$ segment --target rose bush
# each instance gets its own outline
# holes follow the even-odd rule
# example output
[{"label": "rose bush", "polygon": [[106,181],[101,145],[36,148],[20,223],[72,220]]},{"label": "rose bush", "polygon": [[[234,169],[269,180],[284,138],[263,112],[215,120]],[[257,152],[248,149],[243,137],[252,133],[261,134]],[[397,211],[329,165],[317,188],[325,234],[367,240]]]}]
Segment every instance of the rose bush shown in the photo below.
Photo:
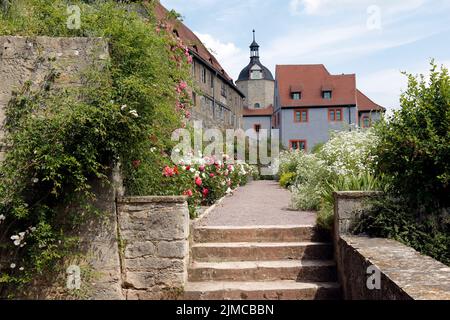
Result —
[{"label": "rose bush", "polygon": [[188,197],[189,209],[192,218],[196,217],[199,207],[211,205],[224,196],[231,193],[236,188],[247,183],[248,178],[254,174],[254,168],[244,162],[228,163],[227,156],[219,157],[190,157],[183,160],[176,165],[168,165],[163,168],[162,172],[164,189],[172,195],[184,195]]}]

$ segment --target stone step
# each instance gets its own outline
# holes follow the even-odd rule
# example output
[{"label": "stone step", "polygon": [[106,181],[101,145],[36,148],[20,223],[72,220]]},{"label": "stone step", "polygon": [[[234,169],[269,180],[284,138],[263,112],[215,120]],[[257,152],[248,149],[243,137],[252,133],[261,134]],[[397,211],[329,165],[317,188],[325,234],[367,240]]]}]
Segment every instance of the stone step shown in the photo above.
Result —
[{"label": "stone step", "polygon": [[217,263],[205,262],[196,262],[192,263],[188,271],[189,281],[195,282],[200,281],[264,281],[289,280],[319,282],[332,282],[337,280],[336,271],[336,267],[334,261],[328,260],[323,261],[319,260],[282,260],[280,261],[255,261],[233,262],[221,262]]},{"label": "stone step", "polygon": [[194,228],[194,242],[198,243],[217,242],[286,242],[316,241],[329,241],[330,239],[329,235],[325,232],[318,230],[315,226],[305,225],[303,226],[258,226],[240,227],[218,226],[202,226]]},{"label": "stone step", "polygon": [[312,300],[339,299],[340,295],[340,288],[338,283],[317,283],[299,282],[286,280],[283,281],[247,282],[188,282],[185,288],[184,299],[189,300]]},{"label": "stone step", "polygon": [[193,261],[200,262],[240,261],[293,260],[327,260],[332,259],[333,253],[331,243],[299,242],[281,242],[277,243],[269,242],[237,242],[235,243],[197,243],[192,246],[192,257]]}]

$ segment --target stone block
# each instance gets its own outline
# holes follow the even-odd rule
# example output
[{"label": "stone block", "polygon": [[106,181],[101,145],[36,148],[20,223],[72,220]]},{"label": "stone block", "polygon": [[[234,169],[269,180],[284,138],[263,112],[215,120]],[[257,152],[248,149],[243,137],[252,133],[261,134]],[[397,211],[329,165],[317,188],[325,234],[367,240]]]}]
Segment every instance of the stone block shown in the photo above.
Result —
[{"label": "stone block", "polygon": [[158,243],[157,252],[158,252],[158,256],[164,258],[177,258],[182,259],[188,255],[188,245],[187,241],[183,241],[167,242],[163,241]]},{"label": "stone block", "polygon": [[125,250],[125,258],[128,259],[132,259],[136,258],[152,256],[156,253],[156,249],[154,244],[152,242],[146,241],[144,242],[133,242],[129,244],[126,245]]}]

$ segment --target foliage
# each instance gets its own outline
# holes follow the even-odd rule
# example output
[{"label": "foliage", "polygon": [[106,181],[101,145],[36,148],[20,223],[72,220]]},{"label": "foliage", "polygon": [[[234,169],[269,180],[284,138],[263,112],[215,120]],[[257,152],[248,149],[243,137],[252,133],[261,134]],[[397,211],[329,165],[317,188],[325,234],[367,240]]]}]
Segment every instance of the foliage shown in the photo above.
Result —
[{"label": "foliage", "polygon": [[295,183],[296,173],[291,172],[287,172],[282,174],[279,180],[280,186],[282,186],[284,188],[288,188]]},{"label": "foliage", "polygon": [[[0,13],[0,35],[105,37],[109,40],[111,61],[100,69],[78,75],[87,82],[83,88],[54,89],[52,85],[59,75],[52,70],[43,85],[36,91],[35,84],[27,83],[9,104],[7,112],[7,143],[11,148],[0,168],[0,237],[2,241],[1,251],[8,253],[8,261],[2,261],[0,282],[14,286],[25,283],[33,274],[48,270],[76,244],[76,239],[66,236],[88,213],[96,213],[90,204],[94,199],[91,184],[94,179],[105,182],[114,165],[120,160],[128,190],[149,194],[159,194],[163,177],[160,170],[168,161],[166,155],[173,145],[169,138],[173,130],[182,126],[189,114],[189,97],[187,91],[191,58],[182,43],[158,24],[152,14],[152,4],[140,4],[147,14],[129,4],[106,1],[91,2],[77,1],[18,0],[13,2],[7,13]],[[82,14],[81,29],[69,29],[66,25],[68,4],[79,4]]]},{"label": "foliage", "polygon": [[432,61],[429,81],[422,75],[418,77],[408,75],[408,87],[401,97],[401,109],[394,112],[393,116],[377,125],[376,132],[380,140],[376,152],[378,159],[375,168],[376,175],[386,175],[389,180],[388,197],[386,201],[375,204],[374,209],[367,213],[366,219],[362,224],[360,231],[365,231],[373,235],[390,237],[405,243],[448,264],[450,248],[450,145],[450,80],[447,69],[437,70],[437,66]]},{"label": "foliage", "polygon": [[407,198],[412,207],[419,207],[421,212],[442,208],[450,207],[450,151],[450,81],[448,70],[444,68],[439,72],[436,65],[432,62],[429,84],[422,74],[418,79],[411,75],[407,75],[409,81],[407,90],[401,95],[401,109],[395,112],[389,120],[381,122],[377,127],[377,134],[380,138],[380,143],[377,149],[378,161],[375,172],[392,176],[392,189]]},{"label": "foliage", "polygon": [[292,193],[292,205],[296,208],[302,210],[319,210],[318,224],[324,228],[330,229],[332,225],[332,210],[334,203],[332,195],[333,191],[356,190],[378,190],[381,186],[380,180],[373,177],[373,170],[371,166],[377,160],[372,151],[377,142],[377,138],[371,130],[362,131],[355,130],[347,132],[333,132],[329,141],[318,148],[314,154],[307,154],[301,151],[289,151],[282,154],[280,162],[281,171],[285,174],[290,172],[295,174],[295,184],[291,187]]},{"label": "foliage", "polygon": [[224,196],[232,193],[234,189],[247,183],[248,177],[252,176],[255,170],[244,162],[228,163],[226,156],[222,159],[214,157],[191,157],[185,159],[177,165],[173,166],[166,166],[162,172],[164,189],[169,193],[178,195],[182,194],[188,197],[191,217],[196,218],[199,206],[204,206],[211,205]]},{"label": "foliage", "polygon": [[356,175],[341,176],[334,180],[326,183],[321,191],[321,202],[320,209],[318,213],[317,222],[319,226],[325,229],[330,229],[333,224],[334,218],[334,192],[343,191],[379,191],[384,189],[385,185],[383,179],[379,179],[366,171]]},{"label": "foliage", "polygon": [[[363,233],[375,237],[391,238],[409,246],[450,266],[450,239],[448,227],[450,220],[448,214],[443,211],[440,214],[440,219],[426,219],[418,223],[414,210],[406,210],[405,205],[406,199],[402,197],[393,197],[389,195],[380,199],[371,201],[370,208],[363,212],[360,220],[353,230],[354,233],[359,234]],[[439,220],[444,224],[443,227],[447,226],[447,229],[443,228],[436,228],[436,224]]]}]

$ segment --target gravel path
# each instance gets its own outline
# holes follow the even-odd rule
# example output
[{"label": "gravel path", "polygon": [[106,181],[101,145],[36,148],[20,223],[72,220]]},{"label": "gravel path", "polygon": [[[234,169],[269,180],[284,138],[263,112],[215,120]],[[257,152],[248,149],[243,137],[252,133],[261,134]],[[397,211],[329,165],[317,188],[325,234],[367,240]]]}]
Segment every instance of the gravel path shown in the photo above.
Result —
[{"label": "gravel path", "polygon": [[233,196],[228,197],[219,205],[206,217],[199,222],[199,225],[206,226],[268,226],[291,225],[315,225],[316,218],[316,214],[312,212],[302,212],[290,210],[288,208],[291,196],[290,192],[280,187],[276,181],[256,181],[238,189]]}]

